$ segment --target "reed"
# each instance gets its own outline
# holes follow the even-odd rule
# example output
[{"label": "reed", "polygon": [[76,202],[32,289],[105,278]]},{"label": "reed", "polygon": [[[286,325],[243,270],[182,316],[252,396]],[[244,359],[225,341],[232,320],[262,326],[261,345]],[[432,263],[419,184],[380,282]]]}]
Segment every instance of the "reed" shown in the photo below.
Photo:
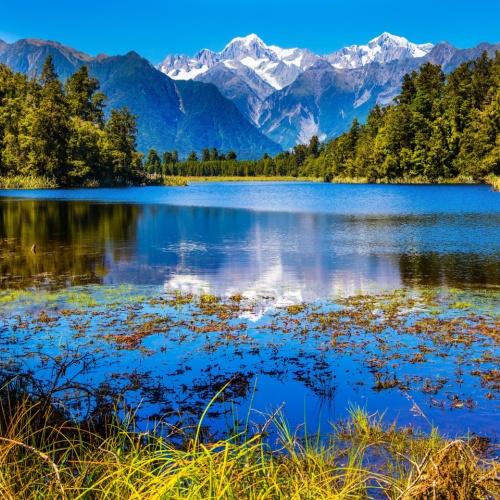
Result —
[{"label": "reed", "polygon": [[180,187],[187,186],[188,184],[188,180],[186,177],[172,176],[163,176],[162,179],[162,185],[167,186]]},{"label": "reed", "polygon": [[0,189],[40,189],[49,188],[51,189],[59,187],[55,179],[41,176],[9,176],[7,177],[0,177]]},{"label": "reed", "polygon": [[133,418],[119,419],[114,412],[94,415],[77,424],[67,419],[64,410],[42,398],[34,398],[16,388],[3,388],[0,412],[0,496],[7,499],[44,498],[83,499],[90,498],[129,499],[224,498],[231,499],[330,498],[347,499],[376,497],[399,498],[448,498],[461,499],[498,497],[498,462],[484,459],[473,440],[444,440],[434,429],[428,436],[385,425],[380,415],[370,415],[362,408],[352,408],[349,419],[335,426],[328,437],[300,435],[289,427],[281,410],[269,416],[263,424],[252,429],[247,425],[223,439],[203,438],[203,420],[210,406],[206,409],[194,431],[176,432],[176,439],[163,427],[142,434],[134,429]]},{"label": "reed", "polygon": [[486,182],[492,186],[494,191],[500,191],[500,176],[490,175],[492,176],[490,176],[486,178]]}]

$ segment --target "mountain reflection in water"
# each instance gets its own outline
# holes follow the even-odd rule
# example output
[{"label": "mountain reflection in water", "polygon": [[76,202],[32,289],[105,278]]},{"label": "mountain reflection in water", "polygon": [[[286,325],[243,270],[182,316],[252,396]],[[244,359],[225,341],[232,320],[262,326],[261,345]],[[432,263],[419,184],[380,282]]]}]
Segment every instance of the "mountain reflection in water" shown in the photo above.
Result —
[{"label": "mountain reflection in water", "polygon": [[263,212],[241,209],[68,201],[3,199],[0,203],[0,275],[2,287],[27,287],[38,284],[54,287],[88,283],[118,284],[124,283],[161,285],[169,289],[225,295],[238,292],[251,296],[259,294],[272,295],[293,302],[334,295],[418,285],[477,286],[496,286],[500,283],[498,247],[500,220],[499,214],[477,213],[473,214],[355,215],[316,213]]}]

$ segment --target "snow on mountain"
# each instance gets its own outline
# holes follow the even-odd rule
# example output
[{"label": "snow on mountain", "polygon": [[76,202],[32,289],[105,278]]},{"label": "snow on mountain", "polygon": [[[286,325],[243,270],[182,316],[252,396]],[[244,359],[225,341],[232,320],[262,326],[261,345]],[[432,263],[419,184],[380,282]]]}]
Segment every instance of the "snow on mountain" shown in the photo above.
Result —
[{"label": "snow on mountain", "polygon": [[331,63],[333,67],[340,69],[352,69],[361,67],[373,62],[386,63],[395,60],[410,58],[419,58],[424,56],[432,50],[433,44],[429,43],[421,44],[415,44],[403,37],[397,36],[386,32],[369,41],[367,45],[354,45],[343,48],[325,57]]},{"label": "snow on mountain", "polygon": [[251,34],[245,37],[238,37],[231,40],[219,53],[204,49],[192,58],[182,55],[177,56],[169,55],[158,67],[159,69],[173,79],[194,79],[207,72],[218,63],[222,63],[231,70],[236,70],[243,65],[255,72],[261,79],[275,89],[279,90],[293,82],[299,74],[312,65],[319,57],[308,50],[296,48],[286,49],[274,45],[268,46],[256,34]]},{"label": "snow on mountain", "polygon": [[353,69],[361,67],[373,62],[384,63],[399,59],[423,57],[431,51],[433,47],[432,43],[416,44],[402,37],[385,32],[370,41],[365,45],[354,45],[343,48],[324,57],[317,55],[306,49],[292,48],[283,48],[273,45],[267,45],[255,34],[234,38],[218,53],[205,48],[192,57],[181,55],[168,55],[158,68],[173,79],[184,80],[194,79],[207,72],[218,63],[222,63],[230,69],[237,70],[241,64],[251,69],[265,82],[275,89],[280,90],[294,81],[298,75],[310,67],[320,59],[326,59],[334,67],[340,69]]},{"label": "snow on mountain", "polygon": [[168,55],[158,67],[158,69],[174,80],[190,80],[195,78],[199,75],[205,73],[209,68],[207,64],[196,58],[192,58],[182,55]]}]

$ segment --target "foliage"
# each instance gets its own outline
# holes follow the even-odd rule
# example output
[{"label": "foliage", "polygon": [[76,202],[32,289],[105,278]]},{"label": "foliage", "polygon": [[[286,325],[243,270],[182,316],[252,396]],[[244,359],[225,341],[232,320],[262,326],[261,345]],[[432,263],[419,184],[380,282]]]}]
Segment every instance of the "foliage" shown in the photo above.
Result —
[{"label": "foliage", "polygon": [[15,185],[14,179],[26,179],[26,182],[16,182],[22,185],[33,185],[32,179],[50,179],[50,185],[69,186],[79,185],[120,184],[138,182],[142,175],[141,155],[136,151],[136,119],[126,109],[112,110],[108,122],[104,120],[104,96],[99,90],[99,81],[90,77],[86,67],[82,67],[69,77],[64,86],[59,81],[50,55],[46,60],[40,78],[31,80],[0,64],[0,178],[7,178],[12,180],[2,181],[2,185]]},{"label": "foliage", "polygon": [[490,174],[499,175],[500,168],[500,52],[491,60],[485,53],[477,60],[464,63],[446,77],[439,66],[428,63],[422,66],[419,71],[405,76],[401,92],[394,105],[383,108],[375,107],[369,115],[366,124],[360,126],[355,120],[350,131],[324,145],[317,159],[307,159],[301,173],[307,174],[314,173],[328,180],[339,176],[364,177],[372,181],[392,181],[403,178],[410,180],[414,178],[433,182],[454,178],[468,178],[478,182]]},{"label": "foliage", "polygon": [[394,105],[383,108],[375,105],[363,126],[355,119],[349,131],[327,143],[320,144],[317,136],[313,136],[308,145],[298,145],[291,151],[283,152],[272,158],[267,155],[256,161],[237,161],[231,153],[221,154],[215,149],[204,149],[200,159],[194,152],[184,161],[167,161],[175,153],[167,153],[162,169],[170,175],[205,177],[219,176],[230,177],[278,177],[285,176],[315,178],[322,178],[328,181],[401,182],[482,182],[488,175],[500,175],[500,52],[492,60],[485,54],[476,60],[464,63],[446,77],[439,66],[428,63],[404,77],[401,92]]},{"label": "foliage", "polygon": [[0,177],[49,178],[61,186],[142,183],[161,177],[294,177],[321,178],[327,181],[346,179],[373,182],[445,182],[450,180],[478,182],[500,174],[500,53],[490,60],[485,52],[480,58],[463,64],[446,77],[439,66],[428,63],[404,77],[400,94],[391,106],[373,108],[364,125],[354,120],[349,131],[322,145],[314,135],[308,145],[298,145],[273,157],[265,155],[259,160],[238,160],[235,151],[220,152],[214,147],[192,152],[182,161],[177,151],[150,150],[142,167],[141,154],[136,151],[137,127],[135,117],[125,109],[111,111],[109,119],[104,121],[104,96],[99,90],[99,83],[84,66],[68,79],[63,87],[59,81],[49,55],[39,80],[30,80],[0,64]]}]

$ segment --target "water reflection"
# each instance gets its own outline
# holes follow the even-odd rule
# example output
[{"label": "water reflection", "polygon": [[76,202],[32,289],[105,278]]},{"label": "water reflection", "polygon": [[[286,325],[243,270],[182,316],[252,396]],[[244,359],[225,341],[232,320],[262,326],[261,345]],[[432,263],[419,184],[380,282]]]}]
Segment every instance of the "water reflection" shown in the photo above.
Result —
[{"label": "water reflection", "polygon": [[100,203],[95,202],[3,199],[0,203],[0,272],[2,287],[43,285],[60,286],[90,282],[110,284],[127,283],[160,285],[185,291],[208,292],[223,295],[240,292],[250,295],[272,295],[285,301],[295,302],[325,296],[416,285],[496,286],[500,283],[498,249],[500,218],[498,214],[365,215],[351,216],[322,213],[259,212],[239,209]]},{"label": "water reflection", "polygon": [[0,283],[3,288],[14,287],[25,287],[37,284],[59,286],[101,282],[114,264],[132,257],[130,250],[136,239],[135,231],[137,223],[138,207],[131,205],[114,205],[91,203],[76,203],[29,200],[23,201],[9,200],[0,200]]}]

